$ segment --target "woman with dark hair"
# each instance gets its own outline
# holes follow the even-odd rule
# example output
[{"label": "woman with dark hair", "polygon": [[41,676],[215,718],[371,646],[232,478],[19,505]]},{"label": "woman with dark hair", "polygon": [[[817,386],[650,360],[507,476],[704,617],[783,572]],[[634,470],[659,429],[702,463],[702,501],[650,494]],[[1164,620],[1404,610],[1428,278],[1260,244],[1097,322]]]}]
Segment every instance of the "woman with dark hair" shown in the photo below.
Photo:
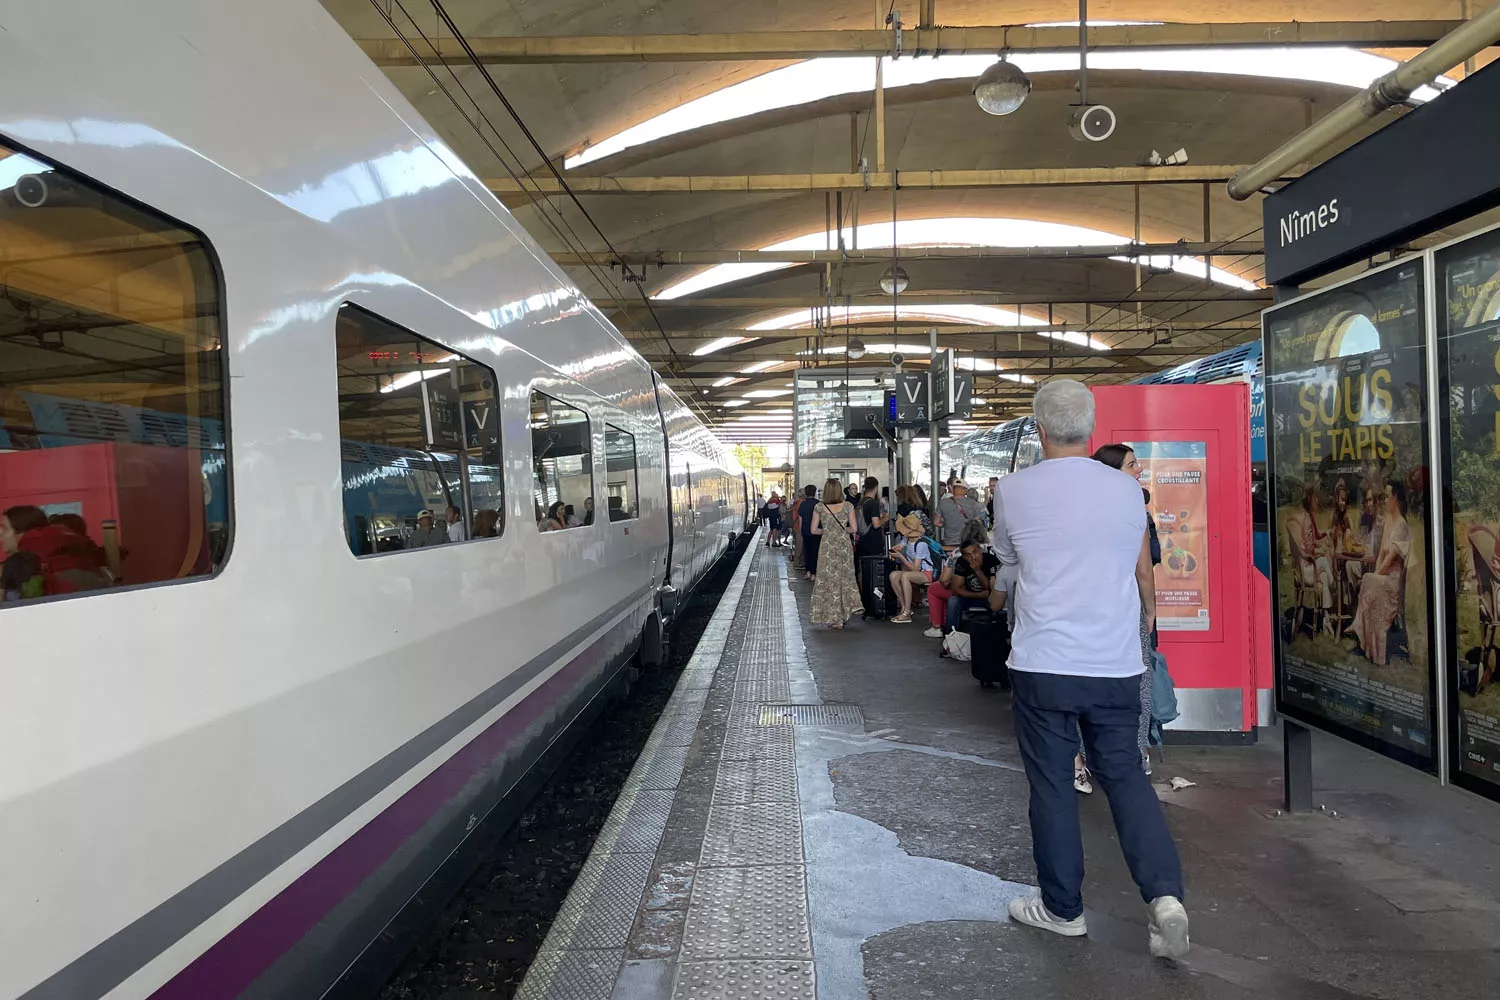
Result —
[{"label": "woman with dark hair", "polygon": [[932,536],[932,528],[930,516],[923,503],[915,486],[911,485],[898,485],[896,495],[898,503],[897,510],[897,517],[903,517],[914,514],[921,523],[924,535]]},{"label": "woman with dark hair", "polygon": [[1359,644],[1355,652],[1362,652],[1373,664],[1384,665],[1388,660],[1387,640],[1390,629],[1396,617],[1403,614],[1404,584],[1413,535],[1406,519],[1408,500],[1405,485],[1392,479],[1388,484],[1381,511],[1380,545],[1373,569],[1363,574],[1359,590],[1358,609],[1350,629]]},{"label": "woman with dark hair", "polygon": [[542,531],[555,531],[564,530],[567,526],[566,504],[561,501],[552,504],[548,509],[547,518],[542,527]]},{"label": "woman with dark hair", "polygon": [[104,570],[102,550],[89,539],[60,524],[49,523],[47,515],[37,506],[20,505],[6,509],[0,517],[0,548],[9,556],[21,553],[29,553],[37,558],[47,595],[66,594],[108,587],[110,581]]},{"label": "woman with dark hair", "polygon": [[[1156,634],[1147,628],[1146,612],[1143,606],[1140,621],[1140,639],[1144,669],[1140,687],[1141,709],[1137,740],[1143,768],[1148,775],[1152,772],[1149,754],[1151,710],[1151,654],[1156,645]],[[1133,449],[1126,445],[1113,443],[1101,446],[1091,457],[1125,473],[1138,480],[1142,469]],[[1092,794],[1092,784],[1080,731],[1079,750],[1075,757],[1075,789],[1084,794]],[[1161,550],[1153,513],[1150,506],[1150,492],[1143,488],[1142,492],[1147,511],[1147,522],[1153,567],[1161,562]]]}]

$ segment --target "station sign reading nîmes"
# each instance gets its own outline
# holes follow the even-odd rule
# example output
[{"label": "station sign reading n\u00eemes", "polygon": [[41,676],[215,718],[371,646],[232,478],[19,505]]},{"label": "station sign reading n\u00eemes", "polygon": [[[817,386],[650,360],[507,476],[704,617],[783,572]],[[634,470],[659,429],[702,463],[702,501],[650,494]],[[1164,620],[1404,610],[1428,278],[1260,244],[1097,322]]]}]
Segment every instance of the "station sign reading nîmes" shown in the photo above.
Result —
[{"label": "station sign reading n\u00eemes", "polygon": [[1500,130],[1493,127],[1494,109],[1500,106],[1500,67],[1492,64],[1265,198],[1263,209],[1267,284],[1297,284],[1500,204],[1500,175],[1493,166],[1500,161]]}]

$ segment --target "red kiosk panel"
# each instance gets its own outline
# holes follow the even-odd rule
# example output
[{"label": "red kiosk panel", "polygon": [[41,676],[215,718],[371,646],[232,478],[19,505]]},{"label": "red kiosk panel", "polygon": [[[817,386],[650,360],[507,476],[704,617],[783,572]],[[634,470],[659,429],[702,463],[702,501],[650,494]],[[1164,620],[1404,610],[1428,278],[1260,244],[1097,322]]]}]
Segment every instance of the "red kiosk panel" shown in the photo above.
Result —
[{"label": "red kiosk panel", "polygon": [[1257,675],[1252,638],[1253,616],[1248,387],[1239,385],[1128,385],[1095,388],[1096,422],[1091,449],[1111,442],[1131,445],[1143,467],[1142,485],[1151,491],[1151,506],[1162,544],[1163,561],[1156,569],[1159,642],[1176,686],[1181,716],[1168,729],[1204,733],[1253,733],[1257,720]]}]

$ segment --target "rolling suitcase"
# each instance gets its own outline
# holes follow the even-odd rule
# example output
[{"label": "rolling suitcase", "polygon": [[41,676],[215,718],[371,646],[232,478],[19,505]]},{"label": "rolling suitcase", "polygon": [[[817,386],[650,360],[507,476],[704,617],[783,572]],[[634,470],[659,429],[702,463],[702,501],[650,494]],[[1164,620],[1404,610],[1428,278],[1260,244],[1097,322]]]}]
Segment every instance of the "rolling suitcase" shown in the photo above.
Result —
[{"label": "rolling suitcase", "polygon": [[989,617],[989,612],[973,612],[974,618],[970,620],[966,612],[965,619],[971,642],[971,674],[983,687],[988,688],[997,684],[1003,689],[1010,688],[1007,663],[1010,650],[1010,636],[1008,626],[1003,615]]},{"label": "rolling suitcase", "polygon": [[891,589],[884,569],[886,558],[883,554],[859,557],[858,566],[858,581],[865,620],[886,618],[886,594]]}]

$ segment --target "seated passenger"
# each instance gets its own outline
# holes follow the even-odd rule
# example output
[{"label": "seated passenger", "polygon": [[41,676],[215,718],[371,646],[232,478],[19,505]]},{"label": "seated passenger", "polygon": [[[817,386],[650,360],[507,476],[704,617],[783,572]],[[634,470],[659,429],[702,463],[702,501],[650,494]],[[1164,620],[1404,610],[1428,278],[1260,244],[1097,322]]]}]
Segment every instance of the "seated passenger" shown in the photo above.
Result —
[{"label": "seated passenger", "polygon": [[616,496],[612,496],[608,498],[609,509],[608,514],[610,522],[628,519],[629,515],[622,509],[622,498]]},{"label": "seated passenger", "polygon": [[35,554],[23,551],[10,555],[0,567],[0,600],[9,602],[45,596],[45,592],[41,561]]},{"label": "seated passenger", "polygon": [[548,509],[547,516],[542,525],[541,530],[545,532],[565,530],[568,526],[566,519],[566,504],[560,501],[552,504]]},{"label": "seated passenger", "polygon": [[913,588],[930,584],[933,577],[933,562],[931,550],[925,539],[922,523],[913,513],[896,518],[895,526],[903,541],[891,550],[890,555],[899,567],[890,573],[890,582],[900,601],[901,611],[890,620],[894,623],[908,623],[912,621]]},{"label": "seated passenger", "polygon": [[583,520],[576,515],[574,505],[570,504],[566,504],[564,508],[566,526],[570,528],[574,528],[583,526]]},{"label": "seated passenger", "polygon": [[417,522],[417,526],[408,544],[408,548],[428,547],[446,543],[448,539],[446,528],[436,528],[433,512],[427,509],[419,511]]},{"label": "seated passenger", "polygon": [[90,538],[85,520],[79,514],[62,513],[49,516],[48,523],[64,528],[88,542],[96,567],[106,579],[106,583],[111,585],[117,582],[115,574],[109,567],[107,554],[104,549]]},{"label": "seated passenger", "polygon": [[446,507],[444,528],[446,540],[450,542],[460,542],[466,540],[466,528],[463,518],[462,510],[455,505],[450,504]]},{"label": "seated passenger", "polygon": [[474,533],[475,538],[496,537],[499,533],[500,513],[494,509],[482,509],[475,514]]},{"label": "seated passenger", "polygon": [[945,617],[948,632],[957,629],[963,610],[970,608],[990,608],[996,573],[1000,566],[999,558],[978,539],[966,539],[952,561],[952,581],[949,586],[952,596],[948,599]]},{"label": "seated passenger", "polygon": [[585,501],[585,510],[583,520],[584,526],[593,526],[595,519],[595,506],[593,497],[587,497]]},{"label": "seated passenger", "polygon": [[102,551],[91,541],[60,525],[49,523],[47,516],[40,508],[28,505],[9,507],[0,518],[0,546],[8,555],[28,551],[40,560],[45,589],[48,595],[73,593],[108,587],[111,581],[103,569]]}]

